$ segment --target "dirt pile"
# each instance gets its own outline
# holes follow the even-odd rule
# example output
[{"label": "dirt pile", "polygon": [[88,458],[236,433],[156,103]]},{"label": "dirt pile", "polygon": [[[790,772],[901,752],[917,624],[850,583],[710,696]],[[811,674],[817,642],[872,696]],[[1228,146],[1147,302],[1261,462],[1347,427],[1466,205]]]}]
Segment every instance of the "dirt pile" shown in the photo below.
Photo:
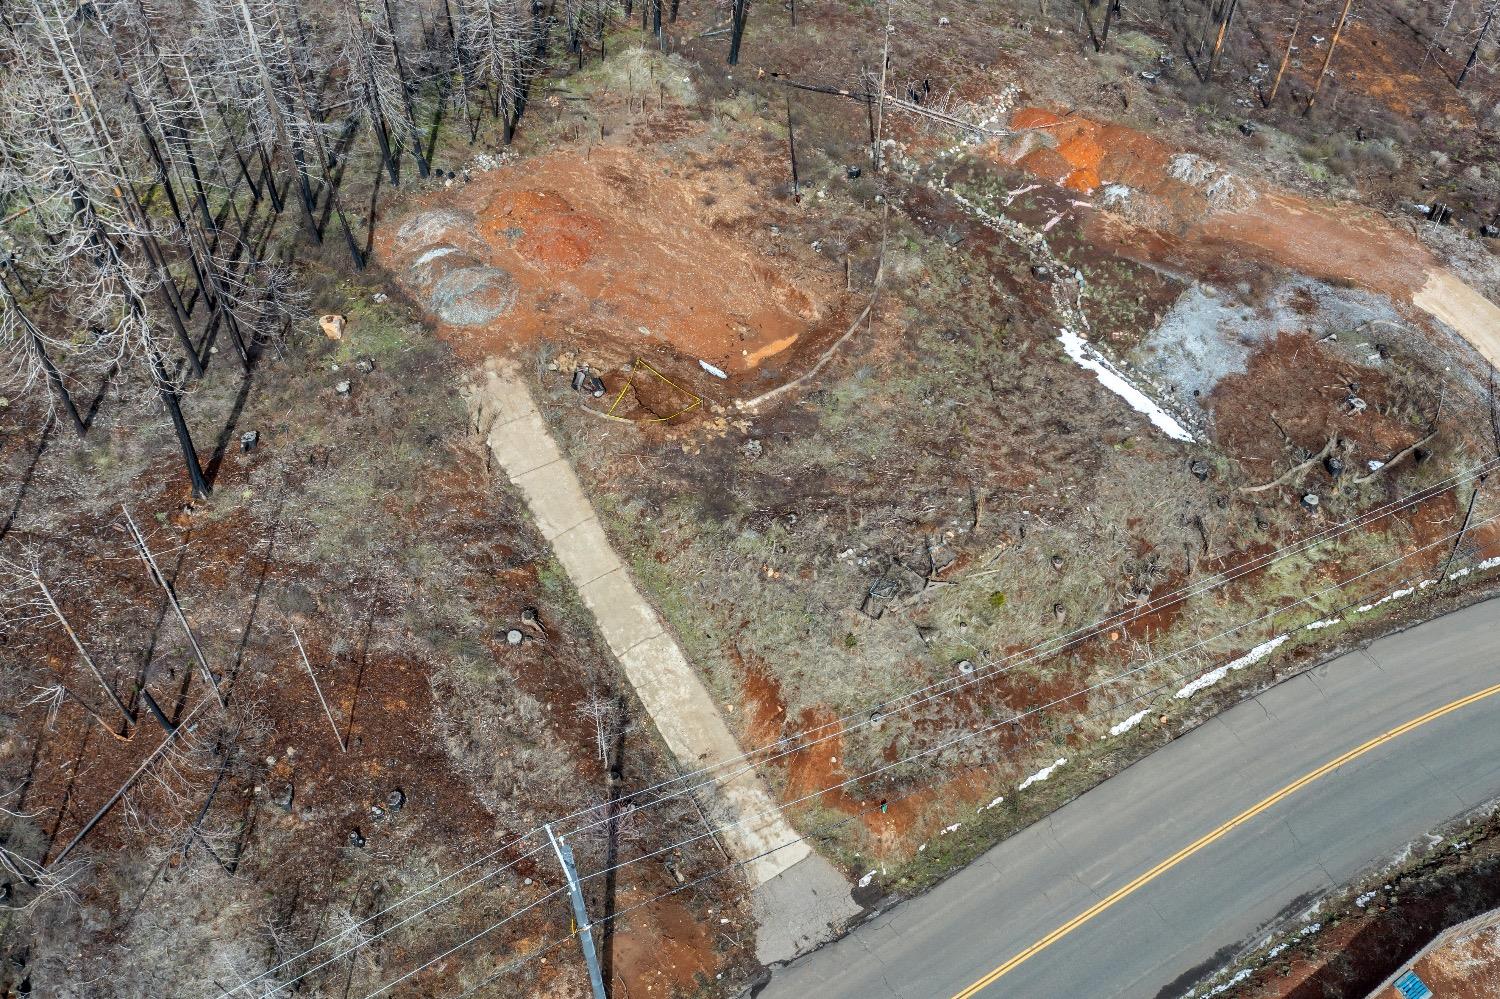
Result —
[{"label": "dirt pile", "polygon": [[1019,166],[1041,179],[1086,195],[1101,190],[1099,204],[1108,210],[1092,215],[1087,226],[1090,238],[1130,258],[1211,276],[1223,266],[1226,255],[1263,265],[1278,266],[1329,281],[1351,284],[1410,300],[1436,263],[1425,249],[1375,214],[1355,207],[1317,204],[1238,176],[1196,154],[1173,149],[1139,130],[1039,108],[1024,108],[1012,115],[1011,126],[1042,137],[1040,142],[1012,142],[985,147],[987,156]]},{"label": "dirt pile", "polygon": [[[831,266],[820,267],[804,247],[782,245],[777,225],[764,225],[749,186],[723,170],[646,158],[631,149],[605,146],[583,152],[558,152],[478,175],[465,187],[430,196],[378,248],[385,261],[437,319],[460,352],[474,361],[538,339],[564,341],[600,371],[628,364],[637,356],[649,358],[692,392],[725,395],[723,383],[696,364],[701,359],[734,379],[793,368],[827,341],[844,291]],[[641,409],[679,411],[681,406],[645,399]]]}]

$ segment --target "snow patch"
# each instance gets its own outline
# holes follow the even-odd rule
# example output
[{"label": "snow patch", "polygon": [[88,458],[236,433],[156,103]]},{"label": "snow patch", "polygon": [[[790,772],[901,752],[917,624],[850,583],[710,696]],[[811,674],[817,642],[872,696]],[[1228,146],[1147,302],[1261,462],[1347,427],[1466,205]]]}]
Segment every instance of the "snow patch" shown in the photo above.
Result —
[{"label": "snow patch", "polygon": [[871,883],[877,872],[872,870],[861,877],[857,883],[857,888],[865,888]]},{"label": "snow patch", "polygon": [[1303,927],[1299,932],[1299,937],[1307,937],[1317,933],[1322,927],[1321,922],[1316,922]]},{"label": "snow patch", "polygon": [[1362,605],[1356,609],[1356,613],[1366,613],[1392,601],[1402,599],[1416,592],[1416,587],[1406,587],[1392,592],[1370,604]]},{"label": "snow patch", "polygon": [[1485,560],[1472,567],[1466,567],[1448,574],[1449,579],[1463,578],[1475,571],[1483,571],[1500,566],[1500,556],[1496,556]]},{"label": "snow patch", "polygon": [[956,831],[961,827],[962,823],[955,823],[942,829],[940,835],[947,835]]},{"label": "snow patch", "polygon": [[1305,626],[1303,630],[1313,631],[1331,627],[1342,622],[1342,618],[1330,618],[1312,622]]},{"label": "snow patch", "polygon": [[1175,440],[1193,443],[1194,436],[1152,399],[1132,384],[1115,365],[1079,335],[1066,328],[1061,328],[1059,340],[1068,356],[1081,367],[1093,371],[1102,385],[1125,400],[1133,409],[1148,416],[1151,423]]},{"label": "snow patch", "polygon": [[1248,969],[1243,969],[1227,981],[1206,993],[1207,996],[1214,996],[1219,995],[1240,984],[1249,978],[1252,972]]},{"label": "snow patch", "polygon": [[1109,736],[1119,736],[1130,730],[1140,723],[1150,712],[1151,709],[1147,708],[1132,715],[1111,727],[1109,731]]},{"label": "snow patch", "polygon": [[1025,779],[1018,787],[1018,791],[1023,791],[1033,784],[1048,780],[1053,772],[1067,762],[1067,758],[1059,758],[1052,764],[1042,769]]},{"label": "snow patch", "polygon": [[989,803],[979,807],[976,812],[982,812],[996,807],[1004,801],[1004,795],[993,798]]},{"label": "snow patch", "polygon": [[1362,894],[1355,899],[1355,905],[1360,908],[1366,907],[1376,897],[1377,892],[1373,891],[1369,891]]},{"label": "snow patch", "polygon": [[1263,659],[1289,639],[1290,635],[1281,635],[1257,646],[1241,657],[1204,674],[1177,691],[1175,698],[1185,699],[1219,682],[1231,672],[1243,669]]},{"label": "snow patch", "polygon": [[1277,945],[1270,950],[1267,955],[1267,959],[1274,959],[1289,948],[1290,944],[1284,942]]}]

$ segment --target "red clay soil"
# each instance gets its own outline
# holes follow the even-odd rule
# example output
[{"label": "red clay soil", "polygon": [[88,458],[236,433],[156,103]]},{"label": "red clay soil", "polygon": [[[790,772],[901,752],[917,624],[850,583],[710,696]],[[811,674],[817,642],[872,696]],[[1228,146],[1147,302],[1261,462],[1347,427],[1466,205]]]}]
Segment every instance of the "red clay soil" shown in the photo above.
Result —
[{"label": "red clay soil", "polygon": [[[837,325],[844,292],[842,275],[795,243],[771,256],[756,247],[772,221],[752,184],[718,164],[659,160],[622,146],[596,146],[584,154],[562,150],[476,175],[466,186],[417,198],[412,212],[442,207],[467,211],[478,219],[473,233],[452,233],[456,246],[479,238],[482,262],[503,269],[515,279],[519,290],[514,310],[489,326],[443,329],[465,360],[477,361],[539,338],[567,343],[597,369],[665,351],[685,361],[680,379],[694,386],[723,386],[694,363],[702,359],[737,378],[773,360],[781,368],[793,367],[844,330]],[[394,272],[405,281],[412,253],[392,242],[399,225],[386,226],[377,250]]]},{"label": "red clay soil", "polygon": [[[1221,446],[1253,475],[1270,482],[1289,462],[1281,434],[1285,433],[1294,444],[1315,454],[1323,449],[1330,435],[1336,434],[1353,448],[1346,459],[1353,474],[1363,474],[1366,460],[1384,460],[1418,440],[1425,432],[1388,411],[1399,395],[1382,370],[1350,363],[1319,344],[1307,332],[1283,332],[1262,346],[1250,359],[1244,372],[1223,378],[1206,402],[1215,418],[1216,437]],[[1352,395],[1364,400],[1367,408],[1357,413],[1344,401]]]},{"label": "red clay soil", "polygon": [[[612,937],[613,958],[611,995],[616,999],[665,999],[696,994],[703,985],[713,980],[716,966],[714,931],[729,931],[737,936],[742,929],[729,912],[710,914],[706,920],[695,915],[677,900],[679,896],[670,896],[650,903],[622,918]],[[619,909],[627,909],[646,900],[626,892],[616,901]]]},{"label": "red clay soil", "polygon": [[1148,225],[1109,210],[1093,213],[1088,224],[1091,238],[1130,259],[1164,264],[1195,273],[1210,273],[1225,253],[1269,265],[1284,267],[1326,280],[1408,298],[1423,286],[1426,270],[1437,263],[1425,248],[1372,212],[1353,206],[1316,203],[1242,179],[1256,194],[1235,207],[1214,211],[1202,191],[1168,174],[1175,150],[1137,130],[1037,108],[1023,108],[1012,115],[1011,126],[1045,135],[1042,144],[993,143],[988,155],[1016,163],[1040,178],[1075,191],[1090,192],[1102,184],[1119,183],[1157,199],[1160,217]]}]

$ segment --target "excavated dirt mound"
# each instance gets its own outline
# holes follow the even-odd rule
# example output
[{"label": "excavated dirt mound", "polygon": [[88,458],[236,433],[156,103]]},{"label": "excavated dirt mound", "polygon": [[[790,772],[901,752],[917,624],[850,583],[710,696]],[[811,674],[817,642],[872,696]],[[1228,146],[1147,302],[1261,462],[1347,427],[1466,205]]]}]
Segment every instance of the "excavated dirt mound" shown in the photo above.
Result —
[{"label": "excavated dirt mound", "polygon": [[1436,260],[1414,240],[1375,215],[1357,207],[1315,203],[1242,179],[1209,160],[1173,149],[1135,129],[1037,108],[1024,108],[1012,115],[1011,125],[1040,140],[997,143],[985,150],[990,157],[1020,166],[1039,178],[1080,193],[1091,193],[1108,184],[1124,188],[1100,200],[1110,208],[1089,217],[1089,237],[1129,258],[1212,276],[1227,255],[1409,299],[1421,288]]},{"label": "excavated dirt mound", "polygon": [[[474,361],[541,338],[566,342],[599,371],[627,364],[636,355],[673,360],[672,377],[700,394],[726,395],[724,383],[696,364],[701,359],[736,380],[756,372],[759,391],[762,366],[787,381],[836,335],[844,289],[841,274],[799,245],[758,248],[776,240],[776,227],[764,224],[752,187],[731,172],[645,158],[629,148],[597,147],[586,153],[558,152],[481,174],[464,187],[430,195],[378,246],[385,262],[438,320],[461,354]],[[683,408],[675,396],[655,408],[673,411]]]}]

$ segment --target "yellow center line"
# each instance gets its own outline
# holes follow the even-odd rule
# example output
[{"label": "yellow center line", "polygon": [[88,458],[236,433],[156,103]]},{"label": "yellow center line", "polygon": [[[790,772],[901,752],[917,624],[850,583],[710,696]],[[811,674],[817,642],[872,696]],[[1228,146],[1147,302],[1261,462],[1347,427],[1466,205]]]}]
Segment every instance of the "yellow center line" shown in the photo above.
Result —
[{"label": "yellow center line", "polygon": [[1190,844],[1038,940],[952,998],[969,999],[1020,965],[1183,861],[1204,849],[1238,827],[1310,784],[1349,762],[1415,729],[1469,705],[1500,693],[1500,683],[1449,703],[1377,736],[1297,779]]}]

